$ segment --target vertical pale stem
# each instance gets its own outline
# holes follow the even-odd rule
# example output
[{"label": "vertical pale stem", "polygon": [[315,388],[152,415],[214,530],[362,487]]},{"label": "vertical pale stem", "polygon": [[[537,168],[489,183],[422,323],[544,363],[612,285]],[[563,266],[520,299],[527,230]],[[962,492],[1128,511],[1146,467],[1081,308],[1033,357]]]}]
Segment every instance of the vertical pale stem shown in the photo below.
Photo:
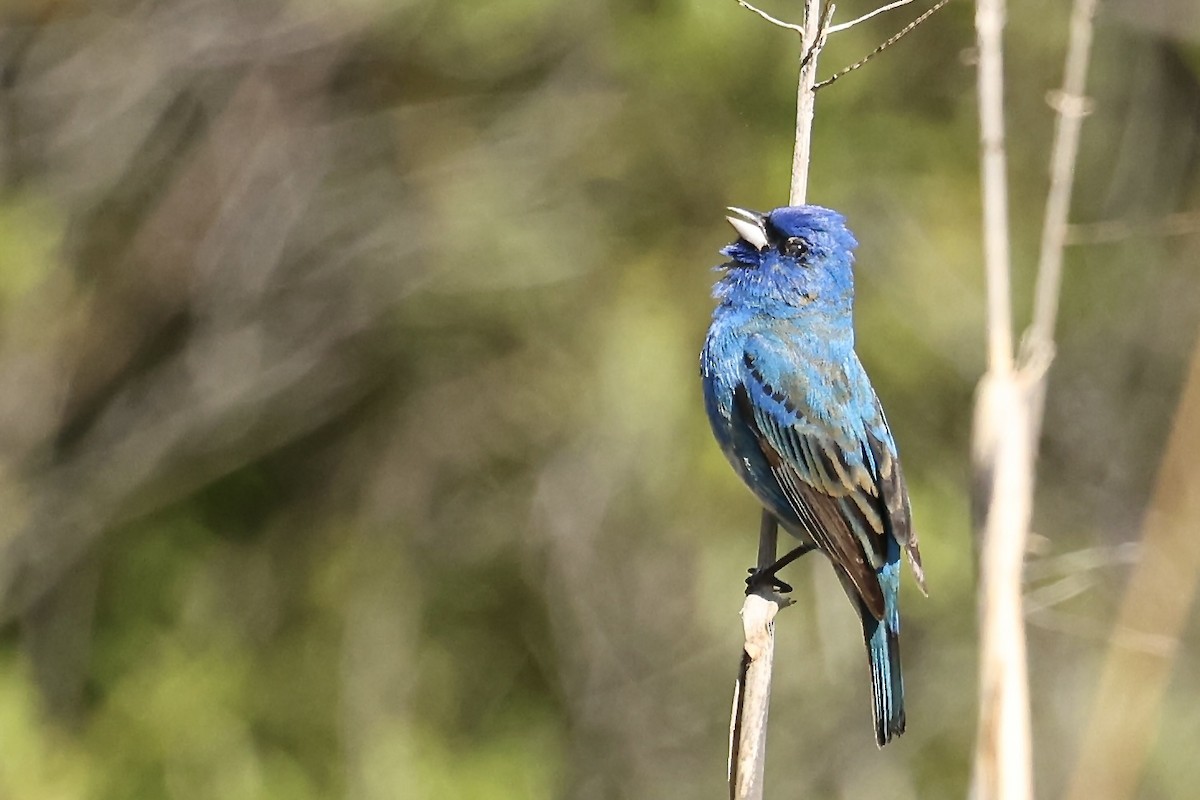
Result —
[{"label": "vertical pale stem", "polygon": [[[743,657],[735,692],[731,732],[729,770],[731,798],[762,800],[765,771],[766,737],[774,652],[773,621],[781,606],[781,598],[768,589],[762,588],[746,597],[741,614],[744,631]],[[777,553],[778,523],[774,516],[764,510],[761,517],[758,568],[765,569],[773,566]]]},{"label": "vertical pale stem", "polygon": [[1002,36],[1005,10],[1003,0],[977,0],[976,22],[979,55],[978,86],[980,114],[985,260],[988,296],[988,373],[980,385],[976,438],[986,446],[981,465],[990,481],[982,552],[980,715],[973,790],[974,800],[1028,800],[1032,795],[1032,780],[1028,689],[1022,595],[1022,567],[1032,503],[1032,444],[1029,434],[1029,398],[1026,380],[1014,368],[1012,340],[1009,234],[1004,133]]},{"label": "vertical pale stem", "polygon": [[1003,65],[1001,39],[1005,13],[1004,0],[978,0],[976,18],[979,51],[978,88],[981,130],[981,150],[985,259],[988,305],[988,367],[996,373],[1010,371],[1013,367],[1011,308],[1009,233],[1003,98]]},{"label": "vertical pale stem", "polygon": [[[1050,183],[1043,225],[1032,322],[1027,338],[1027,357],[1047,363],[1053,352],[1069,211],[1082,122],[1085,112],[1085,92],[1097,0],[1074,0],[1062,89],[1058,97],[1053,150],[1050,165]],[[1035,452],[1040,438],[1045,399],[1046,380],[1044,374],[1033,389],[1030,425],[1031,436]]]},{"label": "vertical pale stem", "polygon": [[[763,794],[767,733],[767,721],[773,668],[774,640],[773,622],[783,600],[768,588],[762,588],[747,596],[741,613],[745,636],[743,658],[736,689],[732,716],[729,767],[730,797],[734,800],[762,800]],[[790,205],[805,203],[810,158],[819,36],[822,19],[820,0],[805,0],[805,29],[801,50],[802,62],[798,82],[796,128],[789,197]],[[764,510],[761,523],[758,562],[759,569],[773,565],[777,552],[777,521]]]},{"label": "vertical pale stem", "polygon": [[812,129],[815,110],[815,86],[819,51],[817,45],[822,17],[819,0],[806,0],[804,31],[802,50],[802,64],[798,80],[795,138],[789,197],[789,204],[802,205],[806,200],[809,169],[811,158]]},{"label": "vertical pale stem", "polygon": [[1043,225],[1031,336],[1049,344],[1053,339],[1059,301],[1062,267],[1073,181],[1082,121],[1085,114],[1085,92],[1092,38],[1092,26],[1097,0],[1076,0],[1073,7],[1063,86],[1058,98],[1054,142],[1050,167],[1051,179]]},{"label": "vertical pale stem", "polygon": [[978,400],[983,429],[977,427],[976,436],[996,442],[991,465],[993,480],[987,508],[980,574],[981,587],[980,630],[981,641],[979,730],[975,757],[972,800],[1029,800],[1032,796],[1031,738],[1022,587],[1023,556],[1030,517],[1033,484],[1031,440],[1028,431],[1028,388],[1018,372],[1011,371],[996,376],[989,374],[982,380]]}]

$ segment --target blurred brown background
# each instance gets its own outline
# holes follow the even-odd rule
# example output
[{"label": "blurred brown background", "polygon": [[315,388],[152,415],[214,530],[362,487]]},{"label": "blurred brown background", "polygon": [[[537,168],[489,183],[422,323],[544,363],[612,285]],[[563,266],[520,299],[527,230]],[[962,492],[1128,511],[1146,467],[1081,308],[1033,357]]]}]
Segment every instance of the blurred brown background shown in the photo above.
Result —
[{"label": "blurred brown background", "polygon": [[[769,209],[786,198],[797,43],[723,0],[461,2],[357,0],[27,0],[0,5],[0,798],[692,798],[724,796],[725,744],[744,570],[754,560],[757,509],[710,440],[695,367],[729,203]],[[880,753],[870,739],[866,671],[856,624],[832,573],[814,557],[792,570],[798,603],[781,622],[767,782],[769,797],[958,798],[966,791],[975,718],[975,578],[968,516],[967,435],[983,336],[971,5],[961,1],[819,98],[811,199],[843,210],[859,238],[859,345],[904,453],[933,596],[904,589],[909,733]],[[1059,342],[1049,393],[1029,589],[1035,764],[1040,794],[1059,794],[1068,777],[1200,318],[1200,19],[1188,1],[1122,0],[1101,7],[1073,219],[1083,223],[1068,254]],[[1053,118],[1044,96],[1060,82],[1067,4],[1013,0],[1007,41],[1017,305],[1026,318]],[[1200,781],[1196,621],[1189,625],[1140,792],[1143,798],[1189,798]],[[822,73],[855,61],[918,13],[906,8],[832,38]],[[870,9],[848,2],[839,20]]]}]

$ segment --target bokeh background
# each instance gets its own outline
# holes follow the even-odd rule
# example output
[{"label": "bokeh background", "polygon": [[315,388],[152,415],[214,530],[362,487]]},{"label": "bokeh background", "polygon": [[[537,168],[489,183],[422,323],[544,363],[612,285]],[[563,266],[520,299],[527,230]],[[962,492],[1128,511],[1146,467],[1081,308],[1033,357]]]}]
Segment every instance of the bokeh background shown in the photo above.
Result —
[{"label": "bokeh background", "polygon": [[[739,653],[742,580],[756,549],[757,508],[709,439],[696,370],[728,204],[770,209],[787,199],[797,42],[724,0],[438,2],[434,0],[7,0],[0,18],[0,798],[574,798],[578,800],[723,797],[730,686]],[[909,733],[882,752],[872,745],[866,671],[856,621],[830,570],[815,557],[790,569],[798,603],[781,617],[767,784],[769,797],[959,798],[966,794],[976,714],[975,582],[967,457],[973,388],[983,368],[983,306],[971,4],[958,0],[876,61],[819,94],[810,199],[843,210],[859,238],[859,343],[904,454],[932,596],[903,589]],[[1058,795],[1069,776],[1200,320],[1200,14],[1189,0],[1113,0],[1101,7],[1073,217],[1056,360],[1051,377],[1029,577],[1035,764],[1040,794]],[[1007,60],[1018,319],[1027,320],[1053,118],[1045,96],[1060,82],[1068,3],[1012,0]],[[1140,797],[1191,798],[1200,782],[1196,620],[1184,633]],[[918,13],[905,8],[831,39],[822,74],[856,60]],[[870,10],[855,0],[838,19]]]}]

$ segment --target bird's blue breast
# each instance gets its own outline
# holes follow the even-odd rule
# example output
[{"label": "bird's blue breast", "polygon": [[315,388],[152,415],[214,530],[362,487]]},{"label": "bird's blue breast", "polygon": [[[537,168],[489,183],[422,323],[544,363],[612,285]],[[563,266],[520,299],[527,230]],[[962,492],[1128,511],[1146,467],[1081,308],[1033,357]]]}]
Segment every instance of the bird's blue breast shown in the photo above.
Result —
[{"label": "bird's blue breast", "polygon": [[[818,362],[793,349],[791,356],[762,359],[766,384],[748,383],[745,379],[749,354],[762,351],[761,342],[774,340],[777,347],[786,351],[786,344],[778,338],[776,320],[738,304],[728,304],[717,308],[701,356],[701,370],[706,410],[715,438],[731,465],[764,505],[794,533],[798,534],[800,522],[772,471],[772,466],[756,437],[753,413],[766,412],[784,426],[819,430],[823,424],[801,414],[782,395],[770,391],[771,385],[782,386],[786,376],[795,376],[816,368]],[[821,382],[815,378],[806,382],[815,387]],[[740,394],[744,403],[736,402]]]},{"label": "bird's blue breast", "polygon": [[745,434],[736,429],[733,408],[734,393],[740,384],[739,367],[746,335],[745,326],[750,318],[749,314],[731,307],[722,307],[716,312],[701,353],[701,372],[706,411],[715,437],[722,450],[739,475],[748,482],[754,479],[742,453],[747,450],[746,443],[739,440]]},{"label": "bird's blue breast", "polygon": [[[869,435],[894,450],[890,432],[877,410],[877,398],[853,350],[853,338],[849,314],[833,316],[815,308],[802,315],[778,316],[757,303],[739,303],[734,299],[718,306],[700,358],[706,409],[715,437],[730,463],[765,505],[794,531],[801,525],[756,437],[754,415],[763,416],[800,436],[836,443],[841,463],[865,484],[871,484],[878,468],[870,448],[865,445]],[[739,393],[744,399],[745,408],[737,403]]]}]

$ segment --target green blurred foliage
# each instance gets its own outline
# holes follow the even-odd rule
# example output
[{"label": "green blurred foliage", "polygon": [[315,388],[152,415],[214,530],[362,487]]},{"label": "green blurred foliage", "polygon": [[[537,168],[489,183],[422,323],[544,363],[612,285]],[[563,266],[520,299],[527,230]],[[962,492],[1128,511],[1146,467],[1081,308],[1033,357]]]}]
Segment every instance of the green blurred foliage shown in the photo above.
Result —
[{"label": "green blurred foliage", "polygon": [[[756,508],[710,440],[695,371],[728,204],[769,209],[787,197],[797,41],[729,3],[704,0],[612,3],[239,0],[65,2],[0,8],[0,386],[0,610],[0,798],[691,798],[723,795],[729,684],[739,648],[742,577],[755,552]],[[903,590],[909,733],[882,752],[871,746],[865,666],[854,616],[830,570],[816,556],[793,568],[797,603],[780,621],[768,796],[952,798],[966,793],[975,723],[975,563],[968,518],[968,442],[973,388],[982,370],[983,309],[971,7],[952,4],[896,47],[819,94],[810,199],[843,210],[859,237],[858,342],[903,450],[932,596]],[[1126,221],[1129,233],[1070,249],[1040,471],[1032,598],[1031,657],[1039,792],[1059,791],[1068,774],[1099,662],[1200,313],[1195,235],[1155,236],[1155,219],[1198,208],[1196,38],[1155,32],[1131,0],[1100,19],[1074,219]],[[1053,116],[1044,95],[1059,83],[1067,7],[1019,0],[1008,11],[1008,93],[1017,315],[1027,318]],[[1143,796],[1185,797],[1200,779],[1191,751],[1197,675],[1182,670],[1171,687]],[[821,61],[824,75],[861,57],[918,12],[904,8],[833,38]],[[1094,569],[1060,568],[1056,556],[1099,547]],[[1194,624],[1180,659],[1197,655]]]}]

